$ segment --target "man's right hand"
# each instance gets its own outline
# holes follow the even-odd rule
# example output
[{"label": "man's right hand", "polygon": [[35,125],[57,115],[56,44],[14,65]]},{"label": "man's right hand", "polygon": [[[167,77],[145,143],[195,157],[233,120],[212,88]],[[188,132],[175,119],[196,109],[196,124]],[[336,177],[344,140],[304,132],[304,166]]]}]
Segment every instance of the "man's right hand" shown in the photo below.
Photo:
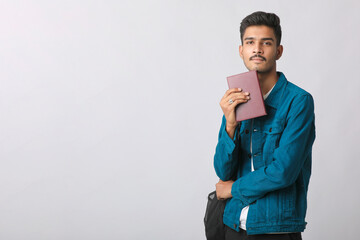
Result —
[{"label": "man's right hand", "polygon": [[235,129],[237,125],[236,119],[235,116],[235,107],[239,104],[245,103],[250,99],[249,95],[251,95],[247,92],[242,92],[242,88],[233,88],[228,90],[227,90],[220,102],[220,105],[225,116],[226,120],[226,130],[228,134],[231,139],[234,137]]}]

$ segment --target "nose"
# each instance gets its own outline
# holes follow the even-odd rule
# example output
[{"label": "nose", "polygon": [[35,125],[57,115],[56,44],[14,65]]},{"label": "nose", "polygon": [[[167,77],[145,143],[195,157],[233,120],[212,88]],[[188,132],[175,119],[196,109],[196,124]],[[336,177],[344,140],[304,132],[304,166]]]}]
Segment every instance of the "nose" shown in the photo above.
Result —
[{"label": "nose", "polygon": [[263,52],[262,45],[260,43],[256,43],[258,44],[255,44],[253,51],[254,54],[263,54]]}]

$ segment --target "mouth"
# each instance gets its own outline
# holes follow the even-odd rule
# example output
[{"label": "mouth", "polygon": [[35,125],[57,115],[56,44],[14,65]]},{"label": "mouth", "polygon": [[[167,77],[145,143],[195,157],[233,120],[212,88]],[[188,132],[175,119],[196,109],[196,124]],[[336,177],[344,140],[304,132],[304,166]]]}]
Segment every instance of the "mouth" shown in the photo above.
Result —
[{"label": "mouth", "polygon": [[250,60],[256,62],[262,62],[266,60],[259,58],[254,58]]}]

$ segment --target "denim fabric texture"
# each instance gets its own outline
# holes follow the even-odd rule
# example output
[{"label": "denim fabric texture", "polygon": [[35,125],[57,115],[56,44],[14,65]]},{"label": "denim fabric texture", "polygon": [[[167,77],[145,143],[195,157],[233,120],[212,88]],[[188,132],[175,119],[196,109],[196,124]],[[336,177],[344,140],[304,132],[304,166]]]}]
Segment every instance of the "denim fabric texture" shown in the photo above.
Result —
[{"label": "denim fabric texture", "polygon": [[[223,218],[224,224],[233,229],[239,231],[241,209],[249,205],[246,227],[248,235],[285,232],[303,232],[306,225],[305,218],[307,206],[307,192],[311,173],[312,151],[312,146],[315,139],[315,127],[314,104],[312,96],[307,92],[288,81],[282,72],[278,72],[279,79],[272,91],[265,101],[267,115],[239,123],[233,140],[229,137],[225,129],[226,120],[223,116],[214,158],[214,165],[217,176],[223,181],[234,180],[231,193],[233,197],[227,201]],[[250,150],[250,133],[252,133],[252,154]],[[251,156],[255,171],[251,172]]]}]

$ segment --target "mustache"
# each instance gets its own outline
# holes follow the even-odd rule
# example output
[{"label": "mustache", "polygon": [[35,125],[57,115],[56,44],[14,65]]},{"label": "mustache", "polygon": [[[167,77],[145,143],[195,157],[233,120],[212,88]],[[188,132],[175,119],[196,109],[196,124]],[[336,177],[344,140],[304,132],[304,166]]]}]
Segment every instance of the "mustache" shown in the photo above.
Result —
[{"label": "mustache", "polygon": [[265,61],[266,61],[266,58],[260,55],[255,55],[251,57],[250,58],[251,61],[253,58],[260,58]]}]

